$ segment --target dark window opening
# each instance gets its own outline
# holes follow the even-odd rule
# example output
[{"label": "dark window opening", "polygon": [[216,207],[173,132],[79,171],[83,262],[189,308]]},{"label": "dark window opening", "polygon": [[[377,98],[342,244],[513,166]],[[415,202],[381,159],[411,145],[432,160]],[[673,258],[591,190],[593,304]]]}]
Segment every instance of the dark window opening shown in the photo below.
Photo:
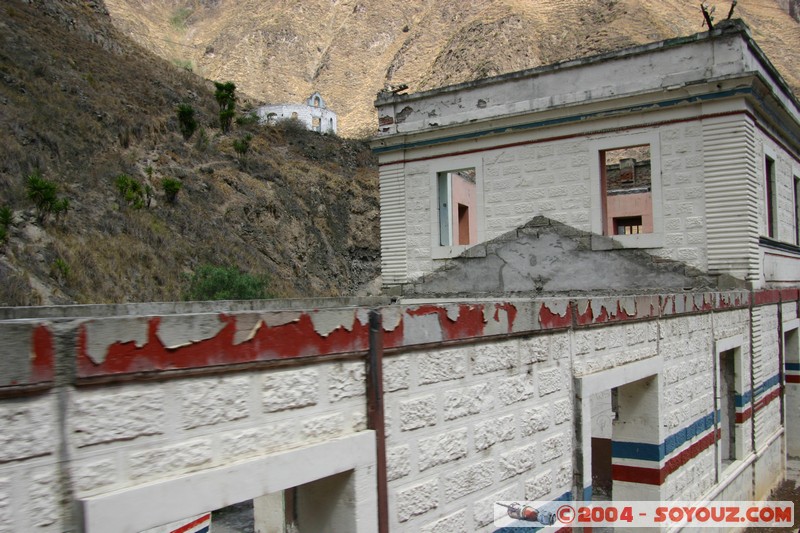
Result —
[{"label": "dark window opening", "polygon": [[794,176],[793,182],[794,188],[793,192],[794,194],[794,204],[795,208],[794,213],[795,239],[795,244],[800,246],[800,205],[798,205],[798,200],[800,200],[800,177]]},{"label": "dark window opening", "polygon": [[735,436],[736,408],[735,397],[736,393],[735,380],[735,349],[724,351],[719,354],[719,383],[718,388],[719,406],[720,453],[723,465],[731,464],[736,458],[736,441]]},{"label": "dark window opening", "polygon": [[470,230],[469,219],[469,207],[460,203],[458,205],[458,225],[459,229],[458,234],[459,241],[458,242],[459,245],[465,245],[470,244],[469,239]]},{"label": "dark window opening", "polygon": [[775,175],[774,160],[769,157],[765,157],[766,188],[765,192],[767,220],[767,236],[774,239],[777,235],[777,202],[775,182]]},{"label": "dark window opening", "polygon": [[618,217],[614,218],[614,227],[616,235],[627,235],[643,233],[642,228],[642,216],[635,216],[633,217]]}]

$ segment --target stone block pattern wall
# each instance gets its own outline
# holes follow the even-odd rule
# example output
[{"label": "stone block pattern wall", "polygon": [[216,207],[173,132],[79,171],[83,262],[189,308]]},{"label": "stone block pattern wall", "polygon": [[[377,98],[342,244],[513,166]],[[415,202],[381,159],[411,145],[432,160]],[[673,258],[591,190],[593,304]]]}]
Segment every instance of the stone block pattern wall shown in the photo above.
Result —
[{"label": "stone block pattern wall", "polygon": [[308,445],[366,429],[364,362],[341,362],[316,365],[287,370],[276,370],[226,376],[175,379],[156,387],[151,384],[127,384],[96,389],[77,389],[72,393],[68,431],[77,495],[81,497],[133,485],[155,478],[174,475],[229,463],[241,459]]},{"label": "stone block pattern wall", "polygon": [[0,405],[0,465],[0,533],[17,533],[21,531],[62,531],[59,502],[60,494],[58,479],[59,475],[58,458],[58,397],[54,394],[45,394],[40,396],[4,400]]},{"label": "stone block pattern wall", "polygon": [[759,349],[754,353],[753,376],[753,394],[755,424],[756,428],[755,445],[757,450],[761,449],[781,426],[780,396],[782,370],[779,364],[779,347],[780,337],[777,305],[759,307],[753,321],[759,323],[760,327],[754,330],[754,344]]},{"label": "stone block pattern wall", "polygon": [[559,498],[572,490],[572,422],[571,383],[569,363],[570,343],[568,333],[557,333],[453,348],[414,352],[386,358],[384,370],[388,442],[387,455],[390,496],[390,530],[423,532],[493,531],[493,503],[498,500],[515,499],[546,500]]},{"label": "stone block pattern wall", "polygon": [[[70,389],[66,397],[50,393],[41,396],[2,401],[0,414],[3,430],[0,439],[0,530],[4,533],[65,531],[60,501],[62,490],[58,460],[59,431],[65,431],[73,498],[81,498],[225,464],[238,460],[309,445],[366,429],[364,362],[329,362],[290,370],[274,370],[210,377],[181,378],[163,382],[137,383]],[[58,400],[67,404],[63,419],[58,414]]]},{"label": "stone block pattern wall", "polygon": [[[478,185],[484,192],[484,220],[478,222],[485,230],[485,240],[490,240],[521,226],[536,216],[545,216],[583,231],[592,231],[592,193],[600,185],[591,181],[590,166],[600,164],[599,153],[591,150],[586,136],[563,140],[542,142],[479,152]],[[647,250],[659,257],[680,261],[699,269],[707,268],[702,128],[699,121],[661,126],[655,130],[659,134],[663,220],[663,247]],[[412,280],[437,268],[441,264],[432,259],[431,232],[438,231],[431,213],[431,197],[436,195],[433,175],[439,167],[426,160],[405,163],[405,195],[408,279]],[[619,134],[593,135],[592,140],[608,140]],[[634,128],[631,132],[648,132],[649,128]]]}]

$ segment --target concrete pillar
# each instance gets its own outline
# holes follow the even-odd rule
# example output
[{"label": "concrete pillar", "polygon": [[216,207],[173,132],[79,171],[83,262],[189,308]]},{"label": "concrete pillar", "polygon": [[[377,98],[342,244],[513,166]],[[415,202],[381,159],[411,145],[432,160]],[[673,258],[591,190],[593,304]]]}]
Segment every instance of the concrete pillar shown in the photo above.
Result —
[{"label": "concrete pillar", "polygon": [[283,491],[279,491],[259,497],[253,499],[254,529],[255,533],[285,533],[284,526],[286,522],[285,518],[284,497]]}]

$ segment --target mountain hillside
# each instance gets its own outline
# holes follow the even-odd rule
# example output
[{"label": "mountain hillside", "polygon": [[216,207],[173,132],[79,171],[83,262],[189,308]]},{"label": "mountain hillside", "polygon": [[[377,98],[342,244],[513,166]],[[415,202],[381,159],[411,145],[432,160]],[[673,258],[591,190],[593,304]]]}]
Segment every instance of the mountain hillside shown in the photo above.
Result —
[{"label": "mountain hillside", "polygon": [[[221,134],[213,84],[146,51],[113,26],[103,0],[5,0],[0,8],[0,216],[6,235],[0,238],[0,305],[131,302],[182,299],[188,279],[203,266],[228,267],[270,279],[268,289],[274,296],[331,296],[351,294],[379,274],[377,175],[374,159],[366,143],[308,132],[292,123],[260,128],[247,118],[248,100],[239,92],[237,119],[228,133]],[[70,209],[58,215],[36,208],[29,180],[55,185],[58,205],[66,200]],[[175,110],[180,103],[192,106],[199,127],[187,141],[182,135]],[[166,184],[179,188],[174,202],[169,201]],[[249,135],[249,149],[241,149]]]},{"label": "mountain hillside", "polygon": [[[376,126],[372,101],[385,84],[408,84],[410,91],[418,91],[626,47],[703,31],[703,17],[697,0],[478,0],[457,3],[450,0],[286,0],[267,2],[251,0],[105,0],[114,21],[136,41],[167,59],[212,80],[234,80],[246,94],[270,103],[299,102],[318,89],[339,116],[340,130],[346,135],[371,133]],[[748,23],[756,40],[797,93],[800,89],[800,23],[788,13],[798,16],[798,0],[739,0],[733,14]],[[709,0],[716,20],[725,19],[730,8],[730,0]]]}]

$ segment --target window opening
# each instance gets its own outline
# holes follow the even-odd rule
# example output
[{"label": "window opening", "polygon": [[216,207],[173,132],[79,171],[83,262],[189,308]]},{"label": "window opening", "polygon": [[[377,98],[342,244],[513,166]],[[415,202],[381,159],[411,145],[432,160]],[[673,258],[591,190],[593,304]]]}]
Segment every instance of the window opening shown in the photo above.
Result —
[{"label": "window opening", "polygon": [[469,206],[458,203],[458,229],[459,245],[465,245],[470,244],[469,239],[470,226],[469,225]]},{"label": "window opening", "polygon": [[313,101],[313,106],[318,108],[319,106],[320,108],[320,98],[317,96],[316,96]]},{"label": "window opening", "polygon": [[291,117],[293,119],[298,119],[298,113],[296,112],[292,112]]},{"label": "window opening", "polygon": [[614,217],[614,227],[616,235],[627,235],[643,233],[642,228],[642,216],[637,216],[633,217]]},{"label": "window opening", "polygon": [[736,459],[736,433],[735,429],[736,417],[736,408],[735,397],[736,393],[735,350],[731,349],[719,353],[719,373],[718,398],[720,441],[720,454],[723,466],[727,466]]},{"label": "window opening", "polygon": [[795,327],[784,332],[784,375],[785,391],[781,398],[784,403],[783,411],[785,415],[785,424],[787,451],[787,456],[793,459],[800,458],[800,409],[797,408],[800,403],[800,336],[798,328]]},{"label": "window opening", "polygon": [[653,232],[653,219],[650,144],[641,145],[604,150],[600,151],[604,221],[603,227],[605,235],[627,235]]},{"label": "window opening", "polygon": [[440,246],[466,245],[475,244],[477,240],[476,210],[477,206],[476,174],[475,167],[457,170],[441,172],[437,174],[437,185],[439,232],[439,242]]},{"label": "window opening", "polygon": [[766,155],[765,159],[766,189],[765,194],[766,198],[767,228],[767,236],[774,239],[777,235],[777,200],[776,196],[774,160]]},{"label": "window opening", "polygon": [[800,177],[794,176],[793,180],[794,190],[794,204],[795,208],[794,215],[795,237],[795,244],[800,246],[800,205],[798,205],[798,201],[800,198]]},{"label": "window opening", "polygon": [[321,121],[319,117],[313,117],[312,120],[312,126],[313,130],[319,132],[321,128]]}]

